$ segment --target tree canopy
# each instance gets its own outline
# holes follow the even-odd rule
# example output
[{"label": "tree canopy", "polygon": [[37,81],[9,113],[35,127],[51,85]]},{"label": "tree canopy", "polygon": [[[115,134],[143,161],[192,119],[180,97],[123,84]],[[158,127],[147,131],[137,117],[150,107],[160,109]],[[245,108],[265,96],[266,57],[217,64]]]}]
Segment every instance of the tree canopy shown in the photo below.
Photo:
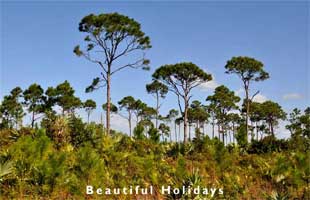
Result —
[{"label": "tree canopy", "polygon": [[[86,44],[86,49],[82,51],[79,45],[74,48],[74,52],[78,57],[82,56],[91,62],[97,64],[101,69],[101,76],[94,78],[92,84],[86,88],[86,92],[90,92],[101,87],[106,86],[107,107],[106,108],[106,119],[107,133],[110,133],[111,92],[110,93],[111,83],[111,76],[117,72],[126,68],[137,68],[141,67],[144,69],[148,69],[149,60],[145,59],[144,54],[144,50],[151,48],[150,39],[141,29],[141,25],[133,19],[117,13],[104,13],[99,15],[91,14],[84,17],[79,24],[79,31],[87,34],[84,40]],[[127,56],[129,53],[135,55],[132,62],[128,62],[125,64],[120,64],[119,60],[123,57]],[[138,56],[132,53],[142,50],[142,55]]]},{"label": "tree canopy", "polygon": [[[203,83],[212,80],[212,76],[201,69],[196,65],[190,62],[183,62],[175,64],[168,65],[164,65],[158,68],[152,75],[154,79],[159,81],[166,85],[170,91],[177,95],[180,112],[183,113],[184,119],[184,142],[186,143],[188,139],[187,134],[187,113],[189,105],[189,101],[191,98],[191,90]],[[180,98],[184,101],[184,108],[181,107]]]},{"label": "tree canopy", "polygon": [[269,78],[269,74],[264,70],[264,66],[263,63],[253,58],[244,56],[240,56],[238,57],[233,57],[229,60],[227,62],[225,66],[226,72],[228,74],[236,74],[242,80],[244,89],[245,90],[246,110],[246,132],[248,135],[248,123],[250,108],[250,100],[251,100],[257,95],[259,91],[257,92],[250,99],[249,92],[250,83],[254,81],[261,81],[265,80]]}]

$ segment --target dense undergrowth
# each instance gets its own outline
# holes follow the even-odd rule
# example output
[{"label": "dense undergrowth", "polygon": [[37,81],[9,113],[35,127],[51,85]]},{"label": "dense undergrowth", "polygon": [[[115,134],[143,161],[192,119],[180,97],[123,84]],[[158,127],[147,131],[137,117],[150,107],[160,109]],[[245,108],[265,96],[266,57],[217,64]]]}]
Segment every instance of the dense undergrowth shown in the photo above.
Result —
[{"label": "dense undergrowth", "polygon": [[[176,195],[163,195],[159,192],[162,185],[170,185],[176,187],[189,186],[193,187],[198,186],[212,188],[223,188],[224,195],[216,194],[212,199],[309,199],[309,138],[297,137],[287,140],[279,140],[269,136],[260,141],[256,141],[243,146],[230,144],[225,146],[217,138],[211,139],[207,136],[201,136],[186,144],[161,142],[155,142],[149,138],[137,139],[115,132],[110,136],[104,136],[102,126],[93,123],[89,124],[81,123],[78,131],[70,129],[60,131],[40,129],[23,128],[19,130],[11,129],[1,129],[0,134],[0,187],[1,199],[93,199],[97,198],[106,199],[197,199],[205,198],[211,199],[210,194],[205,196],[192,194]],[[104,188],[119,188],[138,185],[145,187],[152,185],[156,191],[153,195],[128,195],[106,196],[86,195],[85,189],[87,185]],[[74,127],[78,126],[76,121]],[[70,121],[67,126],[70,128]]]}]

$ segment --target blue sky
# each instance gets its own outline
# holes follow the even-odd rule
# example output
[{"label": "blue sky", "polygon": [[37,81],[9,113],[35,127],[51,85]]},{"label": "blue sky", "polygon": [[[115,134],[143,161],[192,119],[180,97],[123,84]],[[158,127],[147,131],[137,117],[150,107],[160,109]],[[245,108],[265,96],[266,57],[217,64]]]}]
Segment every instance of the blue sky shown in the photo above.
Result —
[{"label": "blue sky", "polygon": [[[208,95],[212,94],[214,86],[223,84],[240,94],[241,83],[237,76],[225,74],[224,64],[233,56],[250,56],[262,61],[271,78],[266,81],[252,84],[252,92],[261,91],[258,100],[269,99],[280,103],[287,112],[295,107],[303,109],[309,105],[309,39],[309,2],[254,2],[250,3],[240,2],[154,2],[150,3],[142,2],[89,2],[85,3],[77,2],[9,2],[3,1],[1,5],[1,68],[0,99],[16,86],[20,86],[24,89],[32,83],[37,82],[45,88],[56,85],[67,79],[76,90],[76,94],[83,100],[90,98],[95,99],[100,106],[105,101],[104,90],[100,90],[90,94],[84,94],[85,88],[99,72],[99,67],[81,58],[76,57],[72,52],[74,45],[83,44],[84,35],[78,31],[78,24],[83,16],[93,13],[99,13],[118,12],[129,16],[141,23],[143,31],[150,36],[153,48],[147,52],[147,56],[151,61],[151,71],[147,72],[140,70],[126,70],[119,73],[112,79],[112,101],[117,102],[123,97],[129,95],[139,98],[151,105],[155,105],[154,99],[145,92],[145,85],[151,81],[151,73],[158,67],[164,64],[171,64],[184,61],[191,61],[212,74],[215,79],[212,83],[195,90],[193,98],[203,101]],[[177,108],[175,97],[171,93],[166,99],[161,110],[165,114],[168,109]],[[99,115],[99,109],[93,117],[97,119]],[[119,124],[115,128],[123,129]]]}]

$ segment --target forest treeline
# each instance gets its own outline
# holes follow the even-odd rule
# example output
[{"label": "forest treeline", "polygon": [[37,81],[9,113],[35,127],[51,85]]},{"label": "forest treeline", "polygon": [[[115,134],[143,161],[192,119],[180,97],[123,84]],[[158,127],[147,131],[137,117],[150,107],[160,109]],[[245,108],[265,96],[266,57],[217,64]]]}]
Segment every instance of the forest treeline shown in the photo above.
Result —
[{"label": "forest treeline", "polygon": [[[157,192],[162,185],[173,185],[177,187],[212,186],[224,188],[224,194],[215,199],[304,199],[309,198],[309,181],[310,107],[303,110],[295,109],[288,115],[278,103],[270,100],[260,103],[253,101],[258,93],[250,94],[252,83],[266,80],[270,77],[262,62],[250,57],[242,56],[233,57],[223,65],[223,71],[229,76],[236,75],[243,86],[245,95],[244,100],[226,86],[220,85],[202,102],[194,99],[193,90],[202,84],[212,80],[212,75],[205,72],[202,68],[191,62],[162,65],[152,73],[151,82],[145,85],[146,93],[154,97],[154,107],[133,96],[126,96],[113,103],[111,99],[111,76],[127,68],[149,70],[150,61],[145,58],[145,51],[151,47],[150,39],[141,29],[141,25],[133,19],[117,13],[96,15],[92,14],[83,18],[79,25],[79,31],[85,34],[85,51],[79,45],[74,48],[75,55],[86,59],[101,69],[100,76],[94,78],[90,86],[86,87],[86,93],[102,88],[106,89],[106,103],[99,107],[105,111],[106,122],[92,122],[92,114],[97,108],[97,103],[91,99],[83,101],[75,95],[75,91],[68,81],[44,89],[37,83],[33,83],[27,88],[14,87],[9,94],[5,95],[0,105],[0,194],[3,199],[18,198],[22,199],[43,197],[48,198],[80,199],[91,198],[85,194],[85,186],[89,184],[99,187],[125,187],[130,185],[153,186]],[[111,114],[120,116],[128,120],[128,133],[119,132],[110,128]],[[164,102],[168,92],[173,92],[177,106],[169,111],[167,115],[162,115],[160,108]],[[291,134],[289,139],[276,139],[277,127],[281,120],[287,120],[286,128]],[[158,193],[146,198],[190,199],[203,197],[192,194],[163,196]],[[122,65],[119,60],[130,54],[132,61]],[[113,198],[129,199],[142,197],[121,195]],[[30,116],[30,124],[23,123],[24,116]],[[86,112],[86,118],[79,117],[81,112]]]}]

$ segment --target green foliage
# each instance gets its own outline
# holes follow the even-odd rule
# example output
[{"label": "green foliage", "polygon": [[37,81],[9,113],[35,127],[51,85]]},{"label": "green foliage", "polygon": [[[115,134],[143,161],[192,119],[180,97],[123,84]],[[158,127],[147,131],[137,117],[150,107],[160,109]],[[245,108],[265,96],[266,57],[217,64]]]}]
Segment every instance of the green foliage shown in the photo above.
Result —
[{"label": "green foliage", "polygon": [[148,131],[149,139],[151,140],[157,143],[158,143],[160,139],[160,135],[158,129],[157,129],[153,127]]},{"label": "green foliage", "polygon": [[50,87],[46,90],[46,94],[47,94],[52,105],[56,104],[62,108],[62,113],[63,115],[67,113],[74,113],[74,110],[82,106],[82,103],[80,99],[74,95],[75,92],[68,81],[65,81],[57,86],[56,88]]},{"label": "green foliage", "polygon": [[158,131],[159,129],[161,136],[162,134],[163,142],[165,139],[164,138],[169,136],[170,130],[169,126],[168,126],[163,123],[161,123],[158,128]]},{"label": "green foliage", "polygon": [[282,109],[280,105],[274,102],[270,101],[266,101],[260,106],[262,106],[262,110],[264,118],[263,118],[269,125],[271,134],[274,135],[274,132],[273,127],[278,124],[278,120],[282,120],[286,119],[286,114]]},{"label": "green foliage", "polygon": [[248,138],[245,125],[242,124],[238,127],[236,136],[235,136],[238,143],[241,147],[246,147],[248,143],[247,140],[247,136]]},{"label": "green foliage", "polygon": [[31,84],[28,89],[27,89],[23,92],[24,102],[23,102],[28,108],[28,110],[31,114],[32,112],[32,122],[31,124],[33,128],[34,126],[34,122],[38,119],[34,116],[39,113],[43,113],[45,110],[46,98],[44,95],[44,91],[39,84]]},{"label": "green foliage", "polygon": [[20,101],[20,99],[22,95],[22,91],[20,87],[15,87],[17,88],[12,89],[10,93],[10,95],[3,96],[3,100],[0,106],[1,122],[1,123],[0,127],[9,128],[13,128],[15,125],[16,129],[21,124],[24,113],[22,105]]},{"label": "green foliage", "polygon": [[198,86],[204,82],[212,80],[212,76],[204,71],[196,65],[190,62],[184,62],[170,65],[164,65],[160,67],[153,73],[152,77],[160,82],[161,82],[167,86],[169,90],[176,94],[178,98],[178,101],[180,112],[183,113],[180,102],[180,97],[184,103],[184,142],[186,143],[188,138],[187,137],[188,109],[189,105],[190,93],[192,89]]},{"label": "green foliage", "polygon": [[157,80],[155,80],[151,83],[146,85],[146,89],[148,93],[153,94],[158,98],[158,97],[165,98],[165,97],[168,92],[168,87]]},{"label": "green foliage", "polygon": [[[81,50],[79,45],[74,48],[73,52],[78,56],[82,56],[91,62],[97,64],[101,70],[100,77],[95,78],[90,86],[86,88],[86,92],[91,92],[102,87],[107,86],[107,93],[106,100],[107,98],[106,115],[106,130],[109,135],[110,133],[110,112],[116,112],[109,109],[114,107],[110,106],[111,93],[111,76],[120,71],[126,68],[141,68],[148,71],[150,61],[144,58],[144,51],[147,49],[151,48],[150,39],[141,29],[141,25],[133,19],[117,13],[108,13],[106,14],[101,14],[97,15],[91,14],[84,17],[79,24],[79,31],[87,34],[84,40],[86,44],[85,50]],[[119,60],[122,58],[127,56],[129,54],[134,54],[134,61],[128,61],[124,64],[120,64]],[[143,53],[140,57],[133,53],[139,51]]]},{"label": "green foliage", "polygon": [[[111,107],[110,106],[110,111],[113,113],[117,113],[118,111],[118,110],[117,106],[111,103],[110,105]],[[107,109],[107,103],[106,103],[102,105],[102,109],[106,111]]]},{"label": "green foliage", "polygon": [[227,131],[229,122],[231,121],[231,115],[230,111],[238,109],[237,103],[240,101],[240,97],[236,96],[235,96],[234,92],[229,90],[228,88],[223,85],[216,87],[215,90],[214,95],[208,96],[206,100],[206,101],[210,101],[210,109],[211,107],[217,120],[217,123],[221,129],[222,137],[222,141],[225,142],[224,137]]},{"label": "green foliage", "polygon": [[5,176],[7,176],[13,172],[13,162],[11,161],[1,161],[0,166],[0,182],[2,182],[5,178]]},{"label": "green foliage", "polygon": [[[146,139],[143,130],[139,137],[132,138],[119,134],[113,136],[102,136],[104,130],[93,123],[88,124],[82,123],[79,118],[70,118],[68,122],[70,140],[66,142],[59,148],[54,144],[58,141],[49,138],[43,130],[38,130],[33,134],[22,133],[18,139],[9,143],[8,151],[0,150],[0,169],[1,175],[0,192],[10,198],[40,197],[49,199],[69,197],[75,199],[84,198],[85,185],[90,184],[96,187],[125,187],[129,185],[138,185],[142,186],[153,185],[157,191],[164,185],[170,185],[177,188],[185,187],[206,186],[219,188],[224,187],[224,198],[228,199],[253,198],[270,198],[276,194],[280,197],[306,199],[309,191],[306,187],[307,181],[310,176],[309,157],[306,153],[297,149],[280,148],[276,145],[282,144],[284,141],[269,137],[262,141],[260,145],[252,142],[248,148],[249,154],[243,152],[238,147],[233,145],[225,146],[220,140],[207,137],[202,137],[186,144],[178,143],[158,143],[158,132],[153,126],[148,133],[154,132],[154,136],[149,133],[150,139]],[[173,199],[177,197],[185,199],[204,198],[210,197],[192,194],[186,194],[179,196],[166,196]],[[84,131],[72,136],[73,126]],[[80,140],[80,143],[73,143],[73,139]],[[95,139],[99,133],[102,137]],[[94,139],[89,133],[95,134]],[[267,139],[271,141],[267,143]]]},{"label": "green foliage", "polygon": [[96,102],[90,99],[89,99],[85,101],[83,105],[83,107],[86,111],[87,113],[87,118],[88,116],[87,120],[88,120],[87,122],[89,123],[89,118],[91,113],[95,108],[96,110]]},{"label": "green foliage", "polygon": [[227,69],[226,73],[231,74],[236,74],[240,76],[243,80],[248,82],[251,81],[261,81],[269,78],[269,74],[268,73],[264,71],[263,67],[264,67],[263,63],[254,59],[255,58],[245,57],[240,56],[238,57],[232,57],[232,59],[228,61],[226,65],[225,64],[226,71]]},{"label": "green foliage", "polygon": [[241,80],[242,81],[245,93],[245,98],[246,108],[245,106],[246,114],[245,125],[246,123],[245,131],[247,135],[249,132],[248,121],[250,113],[250,102],[259,91],[254,94],[251,99],[249,92],[250,88],[250,83],[254,81],[256,82],[265,80],[269,78],[269,74],[264,70],[264,66],[263,63],[253,58],[242,56],[238,56],[240,57],[233,57],[225,64],[226,73],[231,74],[236,74]]},{"label": "green foliage", "polygon": [[[140,29],[140,24],[133,19],[123,15],[116,13],[110,13],[106,14],[102,14],[98,15],[91,14],[87,16],[82,19],[79,25],[79,30],[82,32],[90,33],[91,35],[86,36],[85,41],[92,42],[91,37],[96,36],[105,36],[106,39],[111,39],[113,35],[117,37],[113,38],[113,39],[120,42],[122,40],[126,37],[134,37],[136,40],[139,47],[143,49],[150,48],[150,40]],[[92,49],[91,46],[88,51]]]},{"label": "green foliage", "polygon": [[266,136],[268,137],[264,137],[262,140],[256,141],[257,140],[252,141],[247,150],[249,153],[253,153],[258,154],[264,153],[279,152],[286,151],[289,149],[289,145],[288,141],[284,140],[285,139],[278,140],[273,136]]},{"label": "green foliage", "polygon": [[[274,131],[280,120],[286,120],[286,114],[278,103],[270,101],[262,103],[252,102],[257,93],[250,97],[250,83],[269,79],[269,74],[265,72],[263,63],[249,57],[234,57],[228,61],[225,67],[228,74],[237,74],[242,81],[245,92],[245,98],[240,113],[235,113],[240,97],[224,85],[215,88],[214,94],[205,99],[211,103],[207,106],[192,98],[192,90],[201,84],[212,80],[212,76],[190,61],[161,66],[152,74],[153,82],[146,85],[146,91],[156,97],[156,108],[151,107],[142,101],[131,96],[124,97],[118,103],[120,109],[111,103],[111,77],[116,73],[126,68],[141,68],[148,71],[149,60],[144,57],[145,50],[151,48],[150,39],[141,29],[141,25],[133,19],[117,13],[99,14],[91,14],[83,18],[79,24],[79,31],[85,34],[85,48],[75,47],[73,51],[78,56],[98,65],[101,69],[99,77],[94,78],[90,86],[85,89],[87,93],[106,86],[107,102],[101,106],[106,112],[106,128],[101,124],[89,121],[91,112],[96,109],[96,102],[88,98],[83,104],[68,81],[63,82],[55,87],[49,87],[46,91],[37,83],[32,84],[24,91],[19,87],[14,88],[9,95],[4,96],[0,106],[0,198],[13,199],[83,199],[93,198],[85,195],[85,186],[118,188],[132,186],[153,186],[157,194],[145,196],[146,199],[195,199],[210,198],[192,193],[164,196],[158,193],[162,185],[170,185],[177,188],[189,188],[205,186],[224,188],[223,196],[216,194],[214,199],[310,199],[309,181],[310,177],[310,108],[306,108],[303,113],[295,108],[289,117],[289,123],[286,127],[291,133],[292,137],[286,140],[276,138]],[[128,120],[130,137],[120,132],[110,129],[110,112],[119,114]],[[169,90],[176,94],[179,110],[171,109],[166,116],[160,116],[160,98],[165,98]],[[176,141],[172,141],[172,133],[170,129],[173,122],[175,126],[184,123],[184,143],[179,143],[176,129],[175,134]],[[23,127],[22,119],[25,115],[23,105],[31,116],[31,126]],[[74,112],[82,107],[87,113],[87,124]],[[195,138],[188,143],[187,126],[195,128]],[[207,122],[212,125],[213,131],[211,140],[204,129]],[[111,199],[127,199],[133,197],[124,195],[116,196],[112,194]],[[222,141],[214,136],[215,124],[222,137]],[[133,137],[131,135],[133,115],[136,119]],[[120,61],[130,53],[133,60]],[[233,139],[229,145],[226,138],[232,134]],[[248,133],[252,133],[252,141],[248,142]],[[40,126],[34,122],[43,117]],[[59,107],[63,110],[59,115],[57,111]],[[262,134],[271,134],[265,138]],[[170,143],[166,140],[170,135]],[[261,140],[257,137],[260,132]],[[238,144],[233,141],[236,137]],[[256,129],[257,138],[254,137]]]},{"label": "green foliage", "polygon": [[138,139],[139,140],[143,139],[145,138],[144,131],[144,127],[141,123],[137,123],[139,124],[134,128],[133,132],[134,138]]},{"label": "green foliage", "polygon": [[177,85],[176,83],[181,83],[178,85],[181,85],[185,82],[191,84],[187,87],[191,88],[190,87],[194,86],[200,82],[208,81],[212,80],[212,76],[211,75],[206,73],[196,65],[192,63],[188,62],[182,62],[184,63],[179,63],[172,65],[164,65],[157,69],[156,70],[152,76],[157,80],[162,81],[168,85],[169,86]]},{"label": "green foliage", "polygon": [[310,138],[310,107],[309,107],[304,110],[304,114],[302,114],[300,110],[296,108],[292,111],[289,116],[289,120],[290,124],[289,124],[285,127],[291,132],[292,138],[293,138],[297,139],[298,137],[309,138]]}]

